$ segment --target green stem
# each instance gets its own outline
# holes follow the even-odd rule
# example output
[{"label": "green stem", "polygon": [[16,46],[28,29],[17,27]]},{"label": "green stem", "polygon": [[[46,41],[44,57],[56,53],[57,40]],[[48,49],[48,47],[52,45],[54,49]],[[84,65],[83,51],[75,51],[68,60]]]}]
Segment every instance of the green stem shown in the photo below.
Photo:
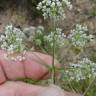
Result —
[{"label": "green stem", "polygon": [[55,64],[54,60],[55,56],[55,39],[53,35],[53,55],[52,68],[52,83],[55,84]]},{"label": "green stem", "polygon": [[54,29],[53,30],[54,34],[53,39],[53,54],[52,67],[52,83],[55,84],[55,80],[56,82],[55,77],[55,60],[54,62],[55,56],[55,37],[56,25],[54,18],[53,20],[54,26],[53,27]]}]

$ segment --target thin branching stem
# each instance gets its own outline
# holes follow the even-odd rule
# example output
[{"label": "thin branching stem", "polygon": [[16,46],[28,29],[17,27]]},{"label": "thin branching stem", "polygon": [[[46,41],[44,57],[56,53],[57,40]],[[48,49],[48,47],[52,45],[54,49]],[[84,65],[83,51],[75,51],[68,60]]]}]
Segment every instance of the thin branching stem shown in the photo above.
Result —
[{"label": "thin branching stem", "polygon": [[55,37],[56,25],[54,18],[53,21],[53,30],[54,34],[53,39],[53,54],[52,67],[52,83],[55,84],[56,83],[55,80],[56,82],[55,77],[55,70],[56,72],[55,67],[55,60],[54,62],[55,56],[55,46],[56,48],[55,42],[56,44]]}]

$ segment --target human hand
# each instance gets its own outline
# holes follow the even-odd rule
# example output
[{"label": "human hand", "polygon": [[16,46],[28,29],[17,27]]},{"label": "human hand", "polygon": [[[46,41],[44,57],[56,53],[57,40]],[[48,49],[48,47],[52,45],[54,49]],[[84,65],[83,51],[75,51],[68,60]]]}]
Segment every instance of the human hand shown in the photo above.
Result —
[{"label": "human hand", "polygon": [[[24,78],[30,78],[35,80],[39,80],[49,77],[49,75],[50,75],[48,70],[48,66],[50,67],[52,64],[52,58],[51,56],[36,52],[27,52],[26,55],[26,59],[23,61],[22,62],[18,61],[13,61],[8,58],[4,57],[4,55],[6,52],[0,50],[0,96],[72,96],[72,94],[67,93],[62,90],[62,89],[55,85],[45,86],[47,87],[43,86],[35,85],[25,83],[20,81],[16,81],[17,79]],[[55,59],[55,66],[59,67],[60,66],[58,62]],[[74,94],[73,96],[75,96]]]},{"label": "human hand", "polygon": [[[26,59],[23,61],[22,62],[18,61],[14,61],[9,58],[6,58],[4,54],[7,53],[1,50],[0,51],[0,96],[36,96],[41,94],[38,94],[43,92],[43,90],[44,90],[48,88],[48,87],[39,86],[27,84],[22,82],[16,81],[15,81],[16,79],[25,78],[30,78],[35,80],[39,80],[44,78],[46,77],[47,79],[48,71],[48,67],[50,67],[52,63],[52,57],[48,55],[43,54],[36,52],[27,52],[25,56]],[[57,61],[55,59],[55,62],[56,66],[58,66],[58,64],[56,64]]]}]

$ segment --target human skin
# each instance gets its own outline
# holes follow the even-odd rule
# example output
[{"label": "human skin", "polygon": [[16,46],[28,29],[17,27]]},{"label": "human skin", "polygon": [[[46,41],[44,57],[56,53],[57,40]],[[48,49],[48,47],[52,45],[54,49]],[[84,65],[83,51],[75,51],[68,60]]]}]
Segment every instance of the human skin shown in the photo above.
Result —
[{"label": "human skin", "polygon": [[[29,84],[19,81],[15,81],[18,79],[25,78],[29,78],[35,80],[47,79],[48,76],[50,76],[49,73],[48,67],[51,67],[52,65],[52,57],[48,55],[43,54],[38,52],[27,52],[25,56],[26,59],[23,61],[22,62],[18,61],[13,61],[9,58],[8,57],[6,58],[4,54],[6,54],[7,53],[1,50],[0,51],[0,96],[52,96],[50,95],[55,96],[78,96],[67,92],[65,92],[60,88],[57,86],[53,85],[47,86],[42,86]],[[60,67],[60,65],[56,59],[55,61],[55,65],[56,67]]]}]

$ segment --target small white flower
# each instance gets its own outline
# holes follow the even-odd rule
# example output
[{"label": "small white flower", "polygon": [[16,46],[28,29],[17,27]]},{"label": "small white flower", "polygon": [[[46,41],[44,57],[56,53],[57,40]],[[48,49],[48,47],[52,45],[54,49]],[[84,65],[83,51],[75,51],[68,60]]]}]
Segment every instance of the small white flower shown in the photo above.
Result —
[{"label": "small white flower", "polygon": [[71,41],[74,46],[83,47],[84,47],[89,40],[90,42],[92,38],[90,38],[94,36],[90,35],[87,35],[86,33],[88,30],[87,26],[83,26],[79,24],[77,24],[75,29],[71,30],[70,35],[68,37]]},{"label": "small white flower", "polygon": [[51,7],[55,7],[55,2],[52,2],[51,5]]},{"label": "small white flower", "polygon": [[20,52],[24,50],[25,48],[23,44],[23,40],[24,34],[20,29],[16,28],[11,24],[12,25],[8,25],[5,27],[4,34],[5,35],[1,35],[0,40],[1,45],[1,49],[8,51],[10,54],[16,51],[19,51]]},{"label": "small white flower", "polygon": [[62,19],[60,18],[65,19],[65,13],[64,8],[64,4],[70,9],[72,9],[72,7],[71,3],[67,0],[60,0],[62,1],[56,0],[45,0],[41,1],[37,6],[37,9],[42,11],[43,13],[44,19],[47,19],[49,17],[50,18],[54,18],[52,19],[57,20],[60,19],[58,20]]},{"label": "small white flower", "polygon": [[[71,63],[69,66],[69,69],[65,70],[65,74],[70,80],[70,81],[74,81],[78,82],[82,80],[87,80],[89,78],[90,79],[96,77],[96,63],[93,62],[87,58],[83,58],[83,59],[79,61],[75,64]],[[68,76],[69,76],[70,77],[68,77]]]},{"label": "small white flower", "polygon": [[65,38],[64,37],[64,33],[62,33],[62,29],[58,28],[56,28],[56,32],[52,32],[46,37],[45,37],[48,42],[50,43],[51,47],[53,47],[53,36],[55,40],[55,43],[58,44],[56,45],[60,47],[64,45]]}]

